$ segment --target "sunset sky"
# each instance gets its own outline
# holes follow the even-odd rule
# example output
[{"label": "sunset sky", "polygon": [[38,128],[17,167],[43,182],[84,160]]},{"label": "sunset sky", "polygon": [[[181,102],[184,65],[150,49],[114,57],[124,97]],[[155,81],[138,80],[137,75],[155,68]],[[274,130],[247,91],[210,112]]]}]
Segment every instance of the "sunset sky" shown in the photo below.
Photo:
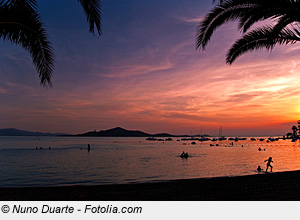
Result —
[{"label": "sunset sky", "polygon": [[50,132],[81,133],[92,130],[104,130],[119,126],[131,130],[139,130],[150,133],[166,132],[173,134],[199,134],[202,127],[202,133],[218,135],[220,126],[223,126],[223,135],[230,136],[269,135],[285,135],[300,117],[300,44],[275,47],[271,53],[265,50],[248,53],[239,58],[231,67],[225,63],[226,52],[234,41],[241,36],[234,22],[218,28],[205,51],[195,51],[195,35],[199,21],[213,7],[212,0],[201,1],[197,0],[125,0],[102,0],[102,12],[103,34],[99,37],[90,34],[81,5],[76,0],[44,0],[39,2],[40,13],[55,52],[55,70],[52,80],[53,88],[41,87],[29,53],[19,46],[13,45],[9,42],[1,42],[0,58],[0,128],[15,128],[32,131]]}]

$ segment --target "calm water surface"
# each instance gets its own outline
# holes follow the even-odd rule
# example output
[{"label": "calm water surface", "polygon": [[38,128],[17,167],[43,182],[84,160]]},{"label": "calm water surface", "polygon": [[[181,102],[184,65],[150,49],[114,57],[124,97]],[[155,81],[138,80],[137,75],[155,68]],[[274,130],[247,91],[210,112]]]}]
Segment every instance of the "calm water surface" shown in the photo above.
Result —
[{"label": "calm water surface", "polygon": [[[100,138],[64,137],[0,137],[0,186],[44,186],[80,184],[85,185],[140,182],[148,182],[177,179],[198,178],[245,175],[257,174],[256,169],[259,164],[264,170],[266,165],[265,160],[273,156],[273,172],[296,170],[300,170],[300,151],[299,142],[292,143],[291,140],[281,140],[273,142],[244,140],[236,141],[200,142],[196,140],[196,145],[191,145],[191,141],[176,141],[176,137],[171,141],[148,141],[144,138]],[[187,160],[179,157],[182,151],[188,151],[190,156]],[[86,151],[88,143],[92,147],[90,152]],[[36,147],[43,148],[36,151]],[[210,144],[219,145],[211,147]],[[228,145],[233,142],[233,147]],[[259,147],[264,150],[258,151]]]}]

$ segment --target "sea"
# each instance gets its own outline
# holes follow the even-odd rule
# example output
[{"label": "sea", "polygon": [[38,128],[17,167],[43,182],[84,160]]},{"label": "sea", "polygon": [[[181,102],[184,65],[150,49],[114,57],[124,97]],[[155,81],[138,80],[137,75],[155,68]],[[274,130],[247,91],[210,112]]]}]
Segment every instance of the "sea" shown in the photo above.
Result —
[{"label": "sea", "polygon": [[[285,140],[269,141],[266,136],[264,141],[247,139],[243,140],[208,141],[202,142],[195,140],[181,140],[181,138],[174,138],[170,141],[162,140],[154,140],[150,141],[143,138],[98,137],[13,137],[0,136],[0,187],[60,186],[71,185],[96,185],[153,182],[181,179],[205,178],[261,174],[256,170],[259,164],[265,170],[267,158],[272,157],[273,172],[300,170],[300,149],[299,140],[293,142],[289,139]],[[181,158],[180,154],[184,151],[189,153],[189,158]],[[90,144],[90,151],[86,150]]]}]

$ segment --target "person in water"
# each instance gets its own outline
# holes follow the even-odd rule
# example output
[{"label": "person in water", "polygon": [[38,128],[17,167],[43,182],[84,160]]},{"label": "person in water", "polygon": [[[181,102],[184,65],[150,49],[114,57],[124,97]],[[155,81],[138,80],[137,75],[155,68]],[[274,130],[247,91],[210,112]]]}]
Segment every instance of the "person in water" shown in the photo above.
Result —
[{"label": "person in water", "polygon": [[187,158],[188,156],[188,152],[185,153],[184,150],[181,155],[179,156],[183,158]]},{"label": "person in water", "polygon": [[90,150],[90,144],[88,144],[88,148],[87,149],[89,153]]},{"label": "person in water", "polygon": [[258,173],[259,172],[263,169],[259,166],[257,168]]},{"label": "person in water", "polygon": [[273,163],[272,158],[273,157],[268,157],[270,158],[266,160],[263,162],[267,162],[266,172],[267,172],[269,167],[271,168],[271,173],[272,171],[273,166],[272,168],[271,163],[272,161]]}]

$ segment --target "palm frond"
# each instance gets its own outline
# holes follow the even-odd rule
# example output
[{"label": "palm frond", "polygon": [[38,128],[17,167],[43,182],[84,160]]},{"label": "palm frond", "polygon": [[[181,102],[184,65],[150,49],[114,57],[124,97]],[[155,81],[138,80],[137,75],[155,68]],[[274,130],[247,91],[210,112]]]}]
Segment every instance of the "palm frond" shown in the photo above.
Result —
[{"label": "palm frond", "polygon": [[42,23],[39,15],[35,9],[36,3],[34,0],[25,1],[19,1],[15,0],[8,3],[1,1],[0,5],[0,37],[4,40],[8,40],[16,44],[20,45],[27,50],[28,50],[32,57],[35,66],[39,75],[39,77],[43,86],[51,85],[51,78],[53,70],[53,58],[52,49],[50,44],[45,30]]},{"label": "palm frond", "polygon": [[279,23],[281,23],[288,18],[296,17],[300,17],[297,15],[299,14],[298,9],[300,6],[300,2],[298,1],[284,0],[265,0],[263,1],[259,1],[255,3],[255,6],[242,16],[240,17],[239,28],[240,29],[241,29],[243,33],[247,32],[253,24],[260,21],[265,20],[270,18]]},{"label": "palm frond", "polygon": [[220,4],[214,7],[211,12],[207,14],[206,18],[202,21],[198,27],[196,35],[196,49],[202,48],[204,50],[213,33],[218,27],[230,21],[239,20],[239,28],[245,33],[256,22],[270,18],[273,19],[279,19],[285,16],[297,18],[299,21],[299,16],[300,0],[225,0]]},{"label": "palm frond", "polygon": [[277,16],[273,14],[279,14],[275,12],[275,9],[270,11],[268,10],[268,6],[267,8],[256,5],[255,6],[247,11],[244,15],[239,18],[239,22],[238,29],[239,29],[244,33],[248,31],[252,26],[254,24],[257,22],[270,18],[274,18]]},{"label": "palm frond", "polygon": [[208,13],[204,20],[199,24],[198,29],[196,35],[196,48],[198,49],[200,48],[205,49],[205,48],[213,33],[218,27],[230,21],[233,21],[238,19],[248,12],[248,10],[256,6],[248,0],[228,0],[213,8],[210,13]]},{"label": "palm frond", "polygon": [[266,27],[256,29],[245,35],[240,39],[236,41],[229,51],[227,55],[226,62],[231,65],[238,57],[247,52],[255,50],[264,48],[268,50],[272,50],[276,44],[282,45],[285,44],[293,44],[300,40],[300,32],[297,28],[291,29],[287,28],[283,29],[279,32],[274,32],[274,26],[264,26]]},{"label": "palm frond", "polygon": [[289,15],[284,15],[286,16],[283,16],[278,19],[276,24],[273,29],[274,32],[279,32],[289,25],[298,20],[299,22],[299,18]]},{"label": "palm frond", "polygon": [[[53,54],[52,49],[42,22],[40,16],[37,11],[37,0],[0,0],[0,38],[22,46],[24,48],[28,50],[39,75],[42,86],[51,86],[51,78],[54,66]],[[101,35],[101,0],[78,0],[82,5],[89,24],[89,31],[94,34],[96,32]]]},{"label": "palm frond", "polygon": [[78,0],[81,4],[87,17],[87,20],[89,24],[89,31],[94,34],[96,29],[99,35],[101,35],[101,4],[100,0]]}]

